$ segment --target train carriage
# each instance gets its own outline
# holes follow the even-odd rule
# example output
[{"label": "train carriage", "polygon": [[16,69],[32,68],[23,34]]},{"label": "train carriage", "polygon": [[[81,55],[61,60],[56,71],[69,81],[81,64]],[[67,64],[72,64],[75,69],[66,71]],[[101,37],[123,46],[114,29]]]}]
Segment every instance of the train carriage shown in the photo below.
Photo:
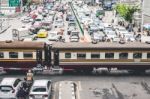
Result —
[{"label": "train carriage", "polygon": [[37,66],[37,64],[43,65],[45,61],[45,47],[46,47],[45,43],[41,42],[30,42],[14,41],[1,41],[0,44],[0,67],[3,67],[5,71],[19,70],[26,71],[29,69],[33,69],[32,68]]},{"label": "train carriage", "polygon": [[111,70],[111,68],[124,69],[128,70],[145,71],[146,69],[150,69],[150,44],[146,43],[136,42],[128,42],[124,44],[120,43],[102,42],[96,44],[88,43],[57,43],[53,44],[52,48],[53,52],[53,64],[57,66],[58,65],[64,69],[65,70],[74,70],[81,71],[79,70],[86,71],[92,71],[94,67],[95,68],[108,68],[108,70]]}]

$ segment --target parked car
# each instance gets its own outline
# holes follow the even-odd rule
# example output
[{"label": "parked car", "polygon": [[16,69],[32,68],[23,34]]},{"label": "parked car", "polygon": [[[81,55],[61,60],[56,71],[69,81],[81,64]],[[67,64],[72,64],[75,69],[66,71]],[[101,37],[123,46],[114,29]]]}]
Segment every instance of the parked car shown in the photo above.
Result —
[{"label": "parked car", "polygon": [[22,81],[20,79],[16,78],[3,78],[3,79],[0,84],[0,99],[17,99],[17,94],[21,85]]},{"label": "parked car", "polygon": [[35,80],[31,88],[29,95],[29,99],[50,99],[51,91],[51,81],[49,80]]},{"label": "parked car", "polygon": [[40,38],[46,38],[48,35],[48,31],[44,29],[40,29],[37,34],[37,37]]}]

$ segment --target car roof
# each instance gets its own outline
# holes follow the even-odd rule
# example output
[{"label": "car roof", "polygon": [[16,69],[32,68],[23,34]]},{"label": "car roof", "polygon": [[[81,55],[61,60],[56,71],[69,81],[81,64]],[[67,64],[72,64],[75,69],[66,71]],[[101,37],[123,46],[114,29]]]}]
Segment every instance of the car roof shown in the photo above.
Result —
[{"label": "car roof", "polygon": [[35,80],[33,84],[33,86],[47,86],[47,82],[50,80],[42,79],[44,80]]},{"label": "car roof", "polygon": [[1,85],[12,85],[14,83],[17,78],[3,78],[2,83],[1,81]]}]

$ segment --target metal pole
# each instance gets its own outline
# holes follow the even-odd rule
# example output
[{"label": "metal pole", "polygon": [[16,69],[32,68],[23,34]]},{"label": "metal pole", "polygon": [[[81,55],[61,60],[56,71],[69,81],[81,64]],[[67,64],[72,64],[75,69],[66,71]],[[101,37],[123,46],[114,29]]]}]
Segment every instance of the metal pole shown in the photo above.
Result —
[{"label": "metal pole", "polygon": [[23,6],[23,0],[20,0],[20,4],[21,2],[20,6],[21,14],[23,12],[23,8],[22,10]]},{"label": "metal pole", "polygon": [[142,5],[141,12],[142,10],[141,14],[142,12],[141,24],[141,31],[143,34],[143,30],[144,20],[144,0],[141,1]]}]

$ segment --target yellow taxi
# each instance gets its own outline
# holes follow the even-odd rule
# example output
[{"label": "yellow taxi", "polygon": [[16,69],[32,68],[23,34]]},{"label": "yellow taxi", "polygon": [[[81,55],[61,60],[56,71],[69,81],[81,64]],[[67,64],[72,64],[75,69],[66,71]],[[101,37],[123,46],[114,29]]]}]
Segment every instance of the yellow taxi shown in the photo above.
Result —
[{"label": "yellow taxi", "polygon": [[48,31],[44,29],[40,29],[37,34],[37,37],[40,38],[46,38],[48,35]]}]

